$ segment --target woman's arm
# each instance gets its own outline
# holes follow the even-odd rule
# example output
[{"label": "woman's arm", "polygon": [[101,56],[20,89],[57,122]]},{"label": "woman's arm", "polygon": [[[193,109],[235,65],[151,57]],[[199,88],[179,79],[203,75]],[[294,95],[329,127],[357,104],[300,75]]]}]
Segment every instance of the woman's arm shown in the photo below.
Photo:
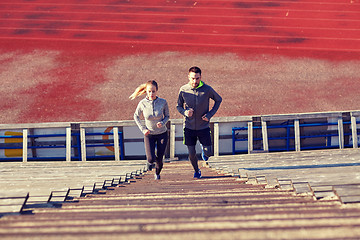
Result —
[{"label": "woman's arm", "polygon": [[146,130],[147,132],[148,130],[145,125],[145,124],[142,123],[140,119],[140,115],[141,115],[143,111],[141,102],[140,101],[134,113],[134,119],[137,125],[141,132],[145,134]]}]

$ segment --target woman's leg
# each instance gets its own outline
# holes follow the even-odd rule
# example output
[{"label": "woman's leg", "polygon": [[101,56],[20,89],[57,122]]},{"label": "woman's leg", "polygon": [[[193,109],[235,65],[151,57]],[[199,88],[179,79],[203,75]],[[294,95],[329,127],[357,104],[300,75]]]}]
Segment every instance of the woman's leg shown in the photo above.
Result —
[{"label": "woman's leg", "polygon": [[153,164],[156,160],[155,151],[155,140],[153,136],[151,135],[147,135],[149,136],[144,136],[144,142],[146,157],[149,164]]},{"label": "woman's leg", "polygon": [[168,133],[166,132],[157,136],[157,149],[156,166],[156,174],[159,175],[163,167],[163,158],[166,148],[168,140]]}]

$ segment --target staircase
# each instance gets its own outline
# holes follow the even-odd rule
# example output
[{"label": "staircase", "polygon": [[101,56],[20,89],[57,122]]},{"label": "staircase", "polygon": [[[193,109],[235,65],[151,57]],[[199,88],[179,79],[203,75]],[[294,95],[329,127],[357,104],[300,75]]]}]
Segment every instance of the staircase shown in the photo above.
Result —
[{"label": "staircase", "polygon": [[264,184],[247,184],[236,177],[219,173],[210,168],[202,168],[203,179],[193,179],[193,172],[189,162],[185,161],[175,161],[165,164],[161,180],[155,181],[152,172],[148,172],[128,183],[124,183],[95,195],[90,194],[83,198],[77,198],[57,208],[43,208],[27,209],[28,213],[16,216],[6,216],[0,219],[0,233],[1,239],[118,239],[276,239],[355,239],[360,238],[360,209],[355,205],[341,205],[339,201],[328,200],[316,201],[313,197],[306,195],[296,195],[293,191],[274,188],[266,188]]}]

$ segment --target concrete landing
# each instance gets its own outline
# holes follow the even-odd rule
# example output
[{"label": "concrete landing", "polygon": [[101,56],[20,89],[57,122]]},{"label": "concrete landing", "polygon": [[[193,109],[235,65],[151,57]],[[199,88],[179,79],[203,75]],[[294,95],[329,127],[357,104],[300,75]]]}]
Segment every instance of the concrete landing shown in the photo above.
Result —
[{"label": "concrete landing", "polygon": [[183,239],[343,239],[347,238],[356,239],[360,238],[360,208],[355,205],[342,205],[337,201],[315,201],[312,197],[296,195],[291,191],[272,188],[267,188],[263,185],[246,184],[238,178],[218,173],[213,169],[202,167],[203,179],[193,179],[193,172],[189,162],[185,161],[178,161],[165,164],[161,180],[154,180],[153,172],[148,172],[126,184],[121,184],[116,187],[110,188],[102,194],[92,194],[82,198],[77,198],[75,202],[64,203],[61,208],[50,208],[34,209],[27,214],[16,216],[6,216],[0,219],[0,239]]},{"label": "concrete landing", "polygon": [[264,153],[256,154],[249,154],[230,156],[211,157],[208,164],[215,169],[234,174],[240,174],[240,177],[247,181],[263,182],[270,185],[282,187],[282,185],[292,188],[298,193],[308,193],[314,195],[317,199],[328,198],[338,199],[344,203],[360,203],[360,153],[359,149],[336,149],[332,150],[319,150],[313,151],[291,152]]}]

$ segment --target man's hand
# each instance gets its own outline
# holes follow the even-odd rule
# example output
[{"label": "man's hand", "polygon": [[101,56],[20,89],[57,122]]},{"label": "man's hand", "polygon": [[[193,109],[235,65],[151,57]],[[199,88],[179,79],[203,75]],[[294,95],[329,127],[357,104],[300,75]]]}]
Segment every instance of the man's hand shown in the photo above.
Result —
[{"label": "man's hand", "polygon": [[187,115],[188,117],[192,117],[194,112],[195,111],[191,108],[185,112],[187,112],[186,116]]},{"label": "man's hand", "polygon": [[209,120],[206,116],[205,114],[203,117],[202,115],[202,120],[206,121],[210,121]]},{"label": "man's hand", "polygon": [[146,130],[143,132],[145,136],[148,136],[150,134],[150,130]]},{"label": "man's hand", "polygon": [[158,122],[157,125],[158,128],[162,128],[163,126],[164,125],[160,122]]}]

